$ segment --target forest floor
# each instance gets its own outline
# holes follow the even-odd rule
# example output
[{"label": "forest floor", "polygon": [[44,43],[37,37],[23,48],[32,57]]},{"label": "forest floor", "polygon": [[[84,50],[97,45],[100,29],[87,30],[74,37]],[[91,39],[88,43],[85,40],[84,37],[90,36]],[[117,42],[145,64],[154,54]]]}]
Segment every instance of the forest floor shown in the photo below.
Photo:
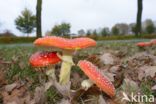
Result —
[{"label": "forest floor", "polygon": [[[99,41],[96,47],[85,49],[78,51],[74,54],[74,61],[76,65],[79,60],[88,60],[95,64],[103,74],[111,80],[115,87],[116,91],[116,97],[111,98],[94,85],[86,91],[81,90],[81,82],[87,78],[78,66],[72,66],[71,80],[71,84],[65,86],[61,86],[57,83],[50,83],[47,77],[44,72],[39,72],[35,71],[35,68],[31,67],[29,63],[29,58],[33,53],[37,51],[48,50],[53,50],[49,48],[37,47],[30,44],[26,45],[8,45],[0,46],[0,104],[62,104],[70,104],[71,102],[74,104],[156,104],[156,46],[149,47],[143,48],[139,48],[134,44],[138,41],[111,41],[107,42]],[[56,67],[56,73],[57,79],[60,68],[60,63]],[[123,100],[124,96],[128,96],[129,100]],[[136,99],[132,99],[132,95],[136,95]]]}]

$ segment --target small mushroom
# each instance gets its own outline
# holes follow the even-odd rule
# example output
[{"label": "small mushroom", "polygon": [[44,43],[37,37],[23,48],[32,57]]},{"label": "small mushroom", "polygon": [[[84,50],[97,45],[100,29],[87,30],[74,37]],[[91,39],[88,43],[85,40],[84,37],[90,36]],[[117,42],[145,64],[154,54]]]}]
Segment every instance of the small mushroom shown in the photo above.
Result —
[{"label": "small mushroom", "polygon": [[115,90],[114,86],[109,79],[106,78],[108,77],[103,76],[103,74],[99,72],[96,66],[94,66],[91,62],[84,60],[82,60],[78,62],[78,65],[84,73],[88,76],[90,80],[94,82],[98,87],[108,95],[112,97],[115,95]]},{"label": "small mushroom", "polygon": [[73,57],[73,55],[74,51],[89,47],[94,46],[96,45],[96,41],[92,40],[94,39],[86,38],[81,38],[69,39],[53,36],[45,36],[47,37],[40,38],[36,40],[35,40],[34,44],[40,46],[46,46],[53,47],[61,49],[63,54],[61,56],[59,55],[62,60],[61,70],[60,72],[60,76],[59,80],[60,84],[67,84],[69,82],[71,69],[72,65],[74,65],[72,57]]},{"label": "small mushroom", "polygon": [[34,67],[40,67],[51,66],[49,67],[50,69],[46,71],[46,74],[51,77],[54,78],[55,78],[55,73],[54,66],[52,65],[56,64],[62,60],[58,57],[56,52],[52,52],[44,51],[42,52],[37,52],[32,55],[29,60],[29,63]]},{"label": "small mushroom", "polygon": [[140,42],[136,44],[138,47],[147,47],[152,45],[152,43],[150,42]]},{"label": "small mushroom", "polygon": [[154,39],[150,41],[152,45],[156,45],[156,39]]}]

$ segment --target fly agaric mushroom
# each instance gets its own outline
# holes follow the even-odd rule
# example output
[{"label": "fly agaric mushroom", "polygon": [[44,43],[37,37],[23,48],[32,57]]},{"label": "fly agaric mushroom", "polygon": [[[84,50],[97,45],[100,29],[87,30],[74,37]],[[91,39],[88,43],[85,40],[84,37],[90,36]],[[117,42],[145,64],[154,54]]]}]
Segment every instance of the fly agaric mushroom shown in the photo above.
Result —
[{"label": "fly agaric mushroom", "polygon": [[112,83],[110,82],[112,81],[110,81],[98,71],[96,66],[94,66],[91,62],[84,60],[82,60],[78,62],[78,65],[84,73],[88,76],[90,80],[94,82],[99,88],[107,94],[112,97],[115,95],[115,89]]},{"label": "fly agaric mushroom", "polygon": [[152,43],[150,42],[140,42],[136,44],[138,47],[147,47],[152,45]]},{"label": "fly agaric mushroom", "polygon": [[41,67],[50,66],[50,70],[47,70],[46,73],[47,75],[53,78],[55,78],[55,71],[53,65],[61,61],[62,60],[58,57],[56,52],[49,52],[45,51],[43,52],[37,52],[32,55],[29,60],[29,63],[34,67]]},{"label": "fly agaric mushroom", "polygon": [[80,49],[89,47],[94,46],[96,45],[96,41],[92,40],[94,39],[86,38],[81,38],[69,39],[53,36],[45,36],[47,37],[40,38],[36,40],[35,40],[34,44],[38,46],[44,46],[53,47],[61,49],[63,54],[62,55],[60,58],[62,59],[62,62],[60,74],[60,78],[59,80],[60,84],[67,84],[69,81],[70,77],[70,73],[72,65],[74,65],[72,57],[73,52],[77,50],[81,50]]},{"label": "fly agaric mushroom", "polygon": [[154,39],[150,41],[152,45],[156,45],[156,39]]}]

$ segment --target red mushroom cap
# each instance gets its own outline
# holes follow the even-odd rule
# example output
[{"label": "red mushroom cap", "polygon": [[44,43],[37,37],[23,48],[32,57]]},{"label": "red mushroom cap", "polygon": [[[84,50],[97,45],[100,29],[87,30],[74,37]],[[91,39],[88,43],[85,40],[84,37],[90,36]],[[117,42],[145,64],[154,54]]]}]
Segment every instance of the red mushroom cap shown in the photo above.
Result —
[{"label": "red mushroom cap", "polygon": [[68,40],[70,41],[71,44],[72,42],[72,49],[75,49],[73,50],[77,49],[88,48],[86,47],[96,46],[96,41],[90,38],[86,38],[82,37],[84,38],[77,38]]},{"label": "red mushroom cap", "polygon": [[115,95],[115,89],[112,83],[110,82],[112,81],[110,81],[98,71],[96,66],[94,66],[91,62],[84,60],[82,60],[78,62],[78,65],[82,70],[90,79],[91,80],[100,88],[102,89],[100,90],[102,90],[107,94],[112,97]]},{"label": "red mushroom cap", "polygon": [[153,44],[150,42],[140,42],[136,44],[138,47],[144,47],[151,46]]},{"label": "red mushroom cap", "polygon": [[44,51],[46,52],[37,52],[32,55],[29,60],[30,64],[35,67],[43,67],[49,65],[55,64],[61,61],[62,60],[58,57],[56,52],[50,52]]},{"label": "red mushroom cap", "polygon": [[55,47],[63,49],[71,50],[75,50],[83,48],[85,48],[89,47],[94,46],[96,45],[96,41],[92,40],[94,39],[86,38],[81,38],[69,39],[60,37],[52,36],[45,36],[47,37],[40,38],[36,40],[35,40],[34,44],[40,46],[46,46]]}]

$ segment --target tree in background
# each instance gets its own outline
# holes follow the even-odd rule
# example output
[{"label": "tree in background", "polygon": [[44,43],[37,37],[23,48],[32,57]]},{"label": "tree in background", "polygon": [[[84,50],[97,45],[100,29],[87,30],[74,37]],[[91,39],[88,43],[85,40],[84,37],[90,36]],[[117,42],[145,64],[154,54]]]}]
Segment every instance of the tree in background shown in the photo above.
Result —
[{"label": "tree in background", "polygon": [[53,35],[60,36],[69,36],[70,32],[71,25],[68,23],[63,23],[59,25],[55,25],[52,30],[51,32]]},{"label": "tree in background", "polygon": [[130,23],[129,26],[130,32],[128,33],[132,34],[136,34],[136,23]]},{"label": "tree in background", "polygon": [[86,36],[90,36],[91,34],[91,30],[87,30],[86,35]]},{"label": "tree in background", "polygon": [[35,15],[33,15],[31,11],[26,8],[22,11],[22,15],[20,15],[20,16],[16,18],[15,22],[16,26],[17,29],[22,32],[27,34],[27,36],[34,31],[34,30],[36,26],[36,19]]},{"label": "tree in background", "polygon": [[146,19],[144,23],[145,25],[145,33],[150,34],[154,33],[155,31],[155,27],[153,21],[151,19],[147,19],[147,21]]},{"label": "tree in background", "polygon": [[110,31],[108,27],[104,27],[100,32],[100,35],[104,36],[108,36],[110,33]]},{"label": "tree in background", "polygon": [[64,36],[68,36],[70,34],[70,30],[71,26],[70,23],[63,23],[60,25],[61,29],[61,34]]},{"label": "tree in background", "polygon": [[16,37],[16,35],[11,32],[11,31],[7,29],[2,32],[4,33],[0,33],[0,36],[3,37]]},{"label": "tree in background", "polygon": [[128,34],[130,30],[128,24],[124,23],[119,23],[114,25],[116,26],[114,27],[118,28],[119,32],[120,35],[124,35]]},{"label": "tree in background", "polygon": [[131,29],[132,33],[136,34],[137,31],[136,26],[137,25],[132,26]]},{"label": "tree in background", "polygon": [[115,26],[113,26],[111,30],[112,35],[119,35],[119,29]]},{"label": "tree in background", "polygon": [[61,30],[60,25],[55,25],[52,30],[51,33],[51,35],[61,36]]},{"label": "tree in background", "polygon": [[92,35],[97,36],[98,34],[96,29],[94,29],[92,33]]},{"label": "tree in background", "polygon": [[138,7],[137,5],[138,10],[137,13],[136,26],[136,35],[137,37],[140,33],[141,34],[142,31],[141,26],[142,28],[142,24],[141,20],[142,22],[142,18],[143,4],[143,0],[137,0],[137,3]]},{"label": "tree in background", "polygon": [[37,0],[36,11],[36,18],[37,30],[36,31],[37,37],[42,37],[42,25],[41,27],[42,20],[41,16],[42,10],[42,0]]},{"label": "tree in background", "polygon": [[85,33],[84,29],[80,29],[79,31],[78,29],[78,35],[82,35],[81,36],[85,35]]},{"label": "tree in background", "polygon": [[45,36],[51,36],[51,34],[52,36],[51,31],[47,30],[49,31],[46,31]]}]

